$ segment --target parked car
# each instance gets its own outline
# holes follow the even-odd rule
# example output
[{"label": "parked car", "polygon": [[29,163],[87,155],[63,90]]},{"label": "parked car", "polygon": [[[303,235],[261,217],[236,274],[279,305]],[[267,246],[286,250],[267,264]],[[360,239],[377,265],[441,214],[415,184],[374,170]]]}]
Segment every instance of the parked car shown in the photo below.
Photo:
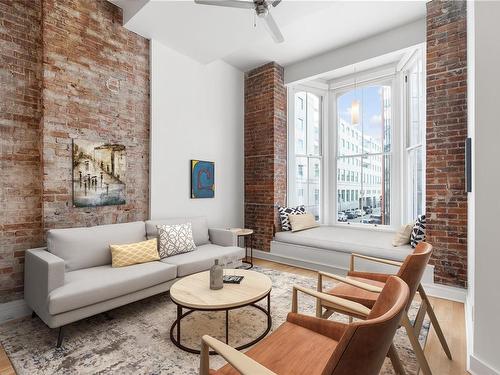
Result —
[{"label": "parked car", "polygon": [[364,210],[366,214],[371,214],[373,212],[373,208],[372,210],[371,206],[363,206],[363,210]]},{"label": "parked car", "polygon": [[338,219],[336,219],[340,222],[346,222],[348,218],[347,217],[346,213],[342,212],[339,212],[338,215]]},{"label": "parked car", "polygon": [[380,224],[382,223],[382,219],[381,215],[372,215],[371,214],[370,219],[372,222],[372,224]]},{"label": "parked car", "polygon": [[355,213],[357,216],[357,217],[364,216],[365,214],[365,212],[361,209],[357,209],[356,208]]},{"label": "parked car", "polygon": [[357,218],[357,216],[355,212],[353,211],[347,211],[346,214],[348,220]]}]

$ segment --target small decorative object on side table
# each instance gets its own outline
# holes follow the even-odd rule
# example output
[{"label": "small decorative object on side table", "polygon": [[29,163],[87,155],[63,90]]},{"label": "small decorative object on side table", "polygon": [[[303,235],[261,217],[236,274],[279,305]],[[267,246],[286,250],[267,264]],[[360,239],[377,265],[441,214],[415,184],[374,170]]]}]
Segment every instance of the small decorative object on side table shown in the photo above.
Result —
[{"label": "small decorative object on side table", "polygon": [[[244,240],[245,254],[245,260],[242,262],[247,265],[247,269],[253,268],[253,236],[254,232],[252,229],[244,228],[230,228],[231,231],[236,234],[238,241],[238,247],[239,245],[239,240],[242,236]],[[250,258],[248,256],[248,250],[250,250]],[[248,257],[250,260],[248,262]]]}]

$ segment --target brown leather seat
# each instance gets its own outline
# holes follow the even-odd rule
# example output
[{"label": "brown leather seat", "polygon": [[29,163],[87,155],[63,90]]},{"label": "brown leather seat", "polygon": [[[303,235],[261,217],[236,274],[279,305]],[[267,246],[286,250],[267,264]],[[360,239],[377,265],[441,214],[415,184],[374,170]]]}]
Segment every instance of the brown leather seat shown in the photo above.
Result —
[{"label": "brown leather seat", "polygon": [[[320,375],[374,375],[378,374],[391,344],[409,297],[409,290],[406,284],[398,277],[389,277],[384,287],[366,320],[347,324],[294,313],[289,313],[285,322],[269,336],[251,349],[245,355],[276,374],[291,375],[297,374]],[[212,370],[209,374],[220,375],[255,374],[249,371],[241,371],[241,361],[239,372],[229,363],[217,371]],[[221,354],[230,362],[230,355]],[[206,361],[209,351],[205,350]],[[205,363],[202,357],[201,364]],[[206,374],[202,368],[201,373]]]},{"label": "brown leather seat", "polygon": [[[422,277],[429,260],[432,253],[432,246],[425,242],[420,242],[417,246],[412,254],[408,255],[396,275],[406,282],[410,289],[410,298],[406,309],[409,308],[420,283]],[[378,293],[368,292],[351,285],[339,283],[331,289],[326,291],[326,293],[360,303],[369,308],[371,308],[379,296]],[[383,287],[387,279],[390,275],[386,274],[354,271],[348,271],[347,278],[363,282],[367,284]]]},{"label": "brown leather seat", "polygon": [[[449,359],[453,358],[430,303],[420,282],[430,258],[432,251],[432,246],[425,242],[421,242],[416,247],[413,253],[407,256],[402,264],[381,259],[353,254],[351,261],[351,269],[348,273],[346,280],[337,284],[325,292],[330,295],[359,303],[369,308],[373,307],[379,297],[379,293],[364,289],[358,285],[349,285],[348,281],[355,281],[374,286],[383,287],[391,275],[388,274],[354,271],[354,258],[358,257],[377,262],[401,266],[396,275],[406,282],[410,291],[410,296],[405,311],[409,309],[417,289],[422,299],[421,305],[413,327],[405,314],[402,322],[406,329],[411,343],[423,372],[426,375],[430,375],[431,371],[417,338],[413,332],[420,332],[424,316],[428,313],[441,343]],[[365,316],[322,302],[317,311],[318,316],[328,317],[335,311],[347,314],[351,316],[364,319]],[[341,281],[337,276],[319,272],[318,291],[322,291],[321,276],[331,277]],[[397,371],[399,365],[396,353],[391,358]],[[327,309],[323,314],[322,308]]]}]

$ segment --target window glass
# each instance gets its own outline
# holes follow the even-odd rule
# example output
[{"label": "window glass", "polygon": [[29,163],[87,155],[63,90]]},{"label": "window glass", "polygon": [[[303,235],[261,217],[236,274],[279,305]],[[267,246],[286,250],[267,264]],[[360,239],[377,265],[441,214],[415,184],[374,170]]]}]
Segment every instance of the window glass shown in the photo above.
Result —
[{"label": "window glass", "polygon": [[[386,225],[390,225],[391,179],[392,127],[391,87],[386,85],[370,85],[354,89],[345,93],[337,98],[337,143],[338,147],[337,156],[337,170],[345,168],[347,178],[340,181],[337,185],[337,190],[341,192],[348,189],[349,194],[337,194],[338,199],[337,206],[338,211],[337,220],[352,223]],[[352,123],[351,119],[356,117],[350,112],[359,108],[358,123]],[[346,128],[345,132],[339,131]]]},{"label": "window glass", "polygon": [[[312,93],[302,91],[295,93],[294,124],[294,137],[295,169],[294,167],[295,192],[292,192],[292,200],[291,204],[301,205],[305,205],[307,212],[311,213],[315,216],[316,220],[320,220],[321,188],[322,149],[321,144],[321,122],[322,114],[321,97]],[[342,176],[340,171],[338,171],[338,179]]]}]

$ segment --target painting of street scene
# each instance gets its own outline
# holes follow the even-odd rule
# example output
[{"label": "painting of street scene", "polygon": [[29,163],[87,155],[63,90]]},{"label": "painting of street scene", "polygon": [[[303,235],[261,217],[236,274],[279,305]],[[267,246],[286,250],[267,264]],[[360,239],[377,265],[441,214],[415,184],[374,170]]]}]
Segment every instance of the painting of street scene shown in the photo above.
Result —
[{"label": "painting of street scene", "polygon": [[75,139],[73,141],[73,207],[79,207],[100,206],[125,204],[125,186],[126,162],[126,150],[124,145]]}]

